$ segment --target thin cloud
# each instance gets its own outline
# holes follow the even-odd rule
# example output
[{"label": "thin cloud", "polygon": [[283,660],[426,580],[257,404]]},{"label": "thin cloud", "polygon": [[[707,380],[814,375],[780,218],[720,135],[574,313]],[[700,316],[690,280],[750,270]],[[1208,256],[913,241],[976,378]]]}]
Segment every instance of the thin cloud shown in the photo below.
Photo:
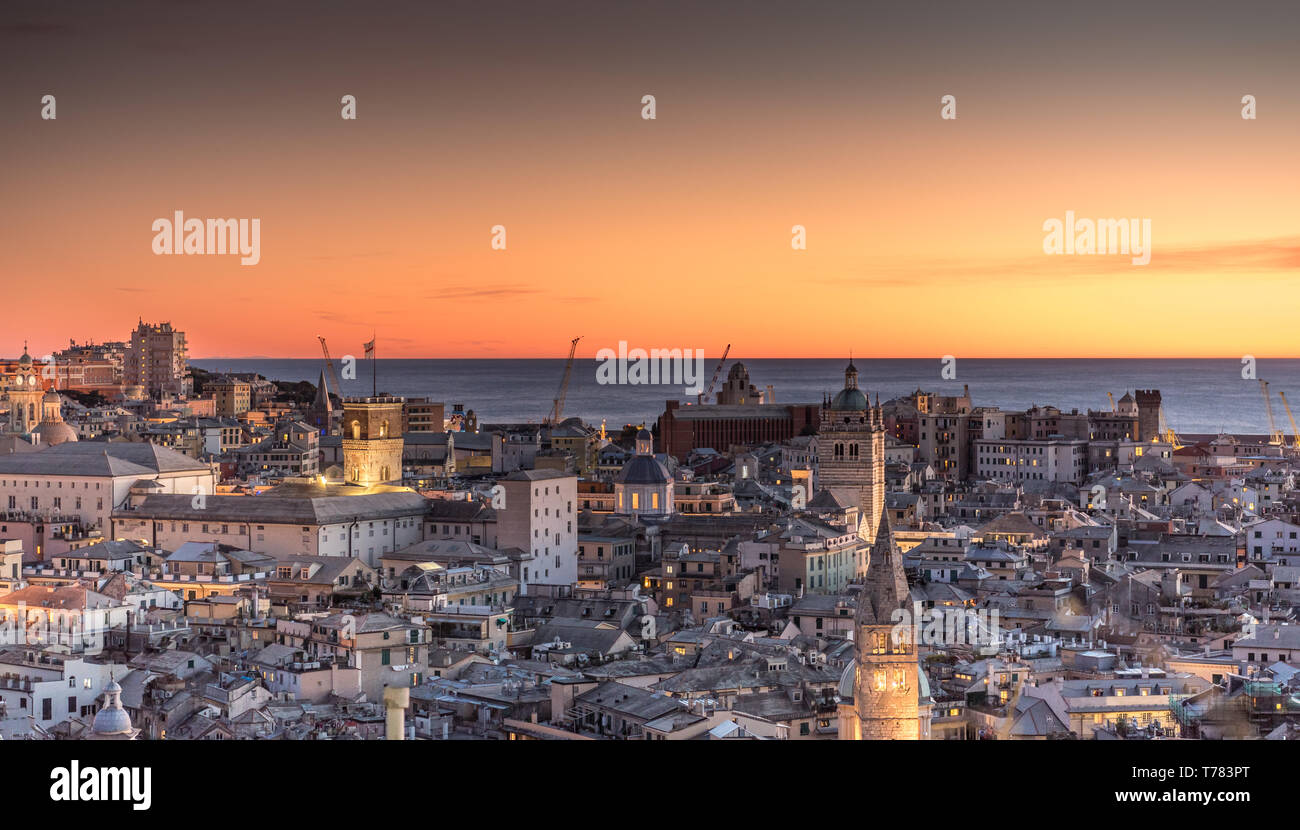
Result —
[{"label": "thin cloud", "polygon": [[515,285],[492,287],[452,287],[443,289],[429,295],[429,299],[444,300],[454,299],[463,300],[480,300],[522,297],[541,293],[538,289]]},{"label": "thin cloud", "polygon": [[917,259],[904,264],[891,260],[854,277],[833,277],[814,280],[820,284],[841,285],[869,285],[875,287],[910,287],[920,284],[939,285],[977,280],[984,282],[1011,282],[1030,277],[1052,277],[1085,275],[1100,278],[1129,279],[1154,272],[1173,272],[1192,275],[1222,275],[1236,273],[1264,274],[1289,279],[1300,267],[1300,237],[1285,237],[1262,240],[1219,243],[1201,246],[1162,247],[1157,236],[1149,264],[1141,266],[1132,264],[1132,255],[1038,255],[1016,258],[976,261],[945,259]]}]

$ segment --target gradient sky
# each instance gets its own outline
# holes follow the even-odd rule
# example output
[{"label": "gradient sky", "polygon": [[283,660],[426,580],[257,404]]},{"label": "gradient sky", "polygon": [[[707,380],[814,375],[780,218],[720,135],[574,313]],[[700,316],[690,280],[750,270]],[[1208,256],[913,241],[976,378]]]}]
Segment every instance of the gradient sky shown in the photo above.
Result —
[{"label": "gradient sky", "polygon": [[[354,352],[377,331],[381,357],[559,357],[577,334],[582,357],[613,345],[733,350],[732,358],[859,355],[884,357],[1147,356],[1298,356],[1291,320],[1300,306],[1300,3],[1086,3],[908,3],[184,3],[88,4],[7,2],[0,13],[0,267],[7,299],[0,354],[45,353],[75,340],[123,339],[138,319],[169,320],[188,333],[192,357],[316,357],[321,333],[336,354]],[[236,257],[154,256],[152,222],[180,208],[189,216],[261,218],[261,264],[244,268]],[[1135,268],[1126,257],[1044,256],[1042,223],[1071,209],[1079,216],[1151,218],[1152,263]],[[358,120],[339,118],[341,95],[358,96]],[[939,119],[943,94],[958,96],[957,121]],[[658,120],[641,120],[641,95],[657,95]],[[58,120],[40,119],[40,97],[57,95]],[[807,226],[808,250],[791,250],[791,225]],[[490,228],[506,225],[508,250],[492,251]],[[1240,98],[1257,96],[1258,120],[1242,120]]]}]

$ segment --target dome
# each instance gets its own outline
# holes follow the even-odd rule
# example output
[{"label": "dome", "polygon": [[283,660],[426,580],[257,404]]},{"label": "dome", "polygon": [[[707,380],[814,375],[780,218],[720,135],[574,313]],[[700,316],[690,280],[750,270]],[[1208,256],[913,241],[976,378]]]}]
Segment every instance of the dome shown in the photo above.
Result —
[{"label": "dome", "polygon": [[729,371],[728,376],[729,380],[740,380],[749,378],[744,363],[738,362],[733,365]]},{"label": "dome", "polygon": [[864,393],[856,388],[847,388],[835,395],[830,408],[834,411],[862,411],[869,408],[869,403]]},{"label": "dome", "polygon": [[33,432],[40,436],[41,443],[51,446],[78,441],[77,433],[73,428],[60,421],[44,421],[37,426]]},{"label": "dome", "polygon": [[843,390],[836,395],[832,401],[830,409],[834,411],[862,411],[871,408],[867,397],[858,387],[858,371],[851,359],[845,370],[845,384]]},{"label": "dome", "polygon": [[52,389],[47,390],[43,397],[43,402],[53,403],[57,402],[61,403],[62,399],[58,392],[53,387]]},{"label": "dome", "polygon": [[653,441],[653,436],[651,432],[643,427],[638,430],[635,440],[640,441],[644,440]]},{"label": "dome", "polygon": [[105,689],[105,698],[104,707],[95,714],[92,724],[92,732],[96,735],[102,736],[119,735],[129,735],[134,731],[129,715],[121,706],[120,697],[122,690],[121,686],[115,681],[111,681]]},{"label": "dome", "polygon": [[33,360],[26,350],[23,353],[19,360],[19,365],[25,367],[33,365]]},{"label": "dome", "polygon": [[619,475],[618,482],[627,485],[661,485],[671,482],[672,478],[663,463],[653,456],[649,455],[639,455],[632,458],[623,468]]}]

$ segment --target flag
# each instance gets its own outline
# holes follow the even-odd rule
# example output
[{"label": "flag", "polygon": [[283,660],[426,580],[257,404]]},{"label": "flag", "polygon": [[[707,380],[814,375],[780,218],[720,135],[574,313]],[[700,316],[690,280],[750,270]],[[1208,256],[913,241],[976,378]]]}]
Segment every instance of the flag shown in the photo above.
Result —
[{"label": "flag", "polygon": [[375,339],[373,339],[364,345],[364,355],[367,359],[373,357],[375,346]]}]

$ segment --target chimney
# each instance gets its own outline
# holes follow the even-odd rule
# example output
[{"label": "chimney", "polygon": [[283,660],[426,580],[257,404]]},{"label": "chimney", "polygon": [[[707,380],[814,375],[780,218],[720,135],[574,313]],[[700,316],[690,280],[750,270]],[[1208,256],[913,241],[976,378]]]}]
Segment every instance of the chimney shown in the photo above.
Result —
[{"label": "chimney", "polygon": [[386,713],[386,739],[392,741],[400,741],[405,739],[405,711],[410,702],[409,687],[385,687],[383,696]]}]

